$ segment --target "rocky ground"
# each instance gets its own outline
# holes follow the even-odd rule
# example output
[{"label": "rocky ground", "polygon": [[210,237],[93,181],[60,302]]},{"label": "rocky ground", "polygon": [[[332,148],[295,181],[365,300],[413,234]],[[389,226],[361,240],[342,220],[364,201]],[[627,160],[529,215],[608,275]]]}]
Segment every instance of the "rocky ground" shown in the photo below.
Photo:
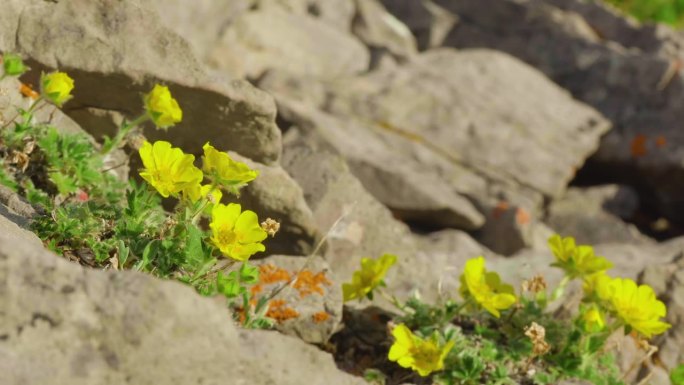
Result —
[{"label": "rocky ground", "polygon": [[[241,204],[283,223],[279,235],[266,243],[268,257],[263,260],[294,272],[324,235],[327,240],[312,270],[326,273],[322,297],[300,303],[299,318],[279,324],[279,332],[239,330],[228,320],[225,307],[180,285],[129,272],[89,270],[53,257],[26,228],[32,209],[11,194],[0,190],[0,373],[10,373],[7,384],[221,384],[364,384],[363,379],[344,372],[344,358],[333,359],[330,338],[344,327],[340,283],[348,279],[363,257],[395,252],[400,260],[387,279],[390,290],[404,298],[417,289],[427,300],[458,288],[458,274],[466,259],[481,255],[507,279],[516,282],[540,272],[551,278],[559,276],[550,268],[546,240],[555,231],[593,245],[616,264],[614,272],[652,285],[668,306],[672,329],[659,339],[652,384],[667,384],[667,370],[684,361],[684,133],[679,126],[684,119],[683,35],[662,26],[642,26],[596,3],[577,0],[6,0],[0,5],[0,51],[23,54],[32,70],[21,81],[36,85],[40,72],[58,68],[75,78],[75,97],[60,111],[44,111],[44,117],[63,130],[85,130],[95,138],[112,133],[123,117],[140,114],[140,95],[158,82],[168,85],[184,110],[184,122],[166,132],[146,130],[149,139],[165,139],[195,154],[208,140],[259,169],[262,175],[241,194]],[[12,118],[14,105],[24,102],[13,79],[0,82],[0,121]],[[313,311],[323,306],[329,314],[321,321]],[[637,354],[626,345],[623,355]]]}]

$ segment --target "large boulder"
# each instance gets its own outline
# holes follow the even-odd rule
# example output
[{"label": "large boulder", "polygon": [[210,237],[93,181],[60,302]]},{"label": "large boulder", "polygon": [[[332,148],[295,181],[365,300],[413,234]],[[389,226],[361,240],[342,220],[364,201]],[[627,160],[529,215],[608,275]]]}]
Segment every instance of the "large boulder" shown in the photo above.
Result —
[{"label": "large boulder", "polygon": [[491,48],[507,52],[527,62],[573,93],[576,98],[594,107],[612,121],[614,128],[602,140],[601,145],[591,161],[593,174],[616,182],[638,186],[648,204],[659,209],[660,215],[682,222],[684,217],[684,154],[680,150],[684,142],[680,126],[684,113],[680,107],[684,102],[684,79],[681,75],[684,41],[682,35],[664,26],[642,26],[605,7],[601,3],[576,0],[434,0],[439,4],[461,17],[461,21],[445,40],[444,45],[460,48]]},{"label": "large boulder", "polygon": [[[363,380],[338,371],[330,355],[297,339],[269,331],[236,329],[224,304],[198,295],[190,288],[175,282],[163,281],[138,273],[88,270],[59,258],[19,233],[0,231],[0,307],[4,313],[0,320],[0,369],[3,374],[3,384],[14,385],[24,384],[87,385],[132,383],[139,384],[222,384],[226,383],[281,384],[321,383],[346,385],[365,384]],[[5,228],[5,219],[0,215],[0,228]]]},{"label": "large boulder", "polygon": [[267,6],[254,9],[248,12],[243,13],[227,26],[207,59],[210,66],[217,69],[224,70],[239,77],[259,78],[268,68],[279,68],[303,75],[308,75],[324,78],[331,78],[363,72],[368,68],[370,57],[366,48],[352,36],[333,27],[327,23],[310,15],[289,12],[281,7]]},{"label": "large boulder", "polygon": [[[573,100],[567,93],[551,83],[539,73],[507,55],[481,50],[457,52],[445,49],[422,54],[402,66],[344,80],[319,82],[309,78],[287,81],[284,73],[268,74],[259,85],[275,95],[281,117],[303,129],[317,132],[346,158],[353,172],[370,192],[403,219],[414,223],[474,230],[482,226],[485,218],[501,200],[522,208],[532,217],[538,217],[545,198],[558,197],[586,158],[596,149],[600,137],[610,125],[594,110]],[[511,251],[530,245],[524,242]]]},{"label": "large boulder", "polygon": [[[0,47],[0,51],[15,51],[25,56],[33,70],[24,77],[26,81],[37,85],[40,72],[58,68],[69,73],[75,80],[74,98],[65,105],[64,111],[82,119],[93,110],[115,111],[131,119],[143,113],[142,94],[148,92],[155,83],[166,83],[184,111],[183,122],[167,131],[149,130],[145,134],[151,139],[166,139],[192,153],[200,153],[203,144],[209,141],[219,148],[236,151],[257,161],[271,163],[277,161],[281,151],[280,132],[275,123],[276,109],[271,97],[244,81],[231,81],[209,75],[198,62],[186,41],[164,26],[155,12],[134,2],[77,0],[67,2],[19,1],[11,0],[17,10],[18,23],[0,24],[0,36],[10,35],[16,37]],[[94,131],[111,135],[114,125],[110,119],[102,119]]]}]

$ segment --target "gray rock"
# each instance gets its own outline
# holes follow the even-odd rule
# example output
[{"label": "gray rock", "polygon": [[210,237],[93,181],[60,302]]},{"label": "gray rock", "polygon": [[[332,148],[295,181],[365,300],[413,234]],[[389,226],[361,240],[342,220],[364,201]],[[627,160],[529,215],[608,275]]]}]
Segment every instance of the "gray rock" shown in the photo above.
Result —
[{"label": "gray rock", "polygon": [[219,0],[200,0],[190,3],[186,0],[145,0],[142,4],[150,8],[160,15],[160,21],[168,28],[174,31],[188,41],[201,61],[206,61],[209,55],[221,37],[223,30],[239,16],[253,6],[254,0],[233,0],[229,1]]},{"label": "gray rock", "polygon": [[[327,262],[319,256],[309,258],[290,256],[269,256],[271,257],[254,262],[260,266],[261,275],[256,298],[270,295],[280,288],[285,287],[270,301],[271,307],[266,315],[276,318],[276,329],[285,334],[295,336],[308,343],[317,344],[325,344],[333,333],[339,329],[342,318],[342,295],[341,284],[333,280],[331,269]],[[274,277],[283,272],[293,280],[290,286],[284,287],[288,281],[279,280],[272,282]],[[287,314],[288,309],[293,313]]]},{"label": "gray rock", "polygon": [[[569,96],[532,70],[506,56],[491,52],[477,51],[459,53],[443,50],[422,55],[404,66],[375,72],[358,78],[320,83],[315,93],[307,91],[312,80],[286,81],[282,73],[275,80],[263,84],[277,99],[281,117],[305,130],[317,132],[346,158],[353,172],[370,192],[404,220],[473,230],[482,226],[484,213],[501,201],[525,208],[533,218],[538,216],[544,197],[559,195],[578,167],[596,146],[600,135],[609,125],[594,111],[573,101]],[[301,98],[319,105],[327,114],[298,102]],[[320,97],[320,87],[327,91],[327,98]],[[525,241],[513,250],[531,244]],[[469,201],[478,202],[479,212]],[[487,105],[478,104],[478,100],[488,100]],[[556,148],[565,148],[560,157]],[[512,90],[506,94],[501,89]],[[522,153],[535,155],[518,156]]]},{"label": "gray rock", "polygon": [[274,384],[324,383],[345,385],[364,384],[363,380],[338,371],[330,355],[297,339],[269,331],[237,330],[223,304],[197,295],[192,289],[175,282],[161,281],[139,273],[89,270],[63,260],[22,238],[0,230],[0,274],[3,284],[0,294],[0,306],[4,313],[0,320],[0,365],[4,383],[9,385],[28,384],[119,384],[123,383],[150,384],[164,383],[171,384],[222,384],[228,381],[233,383]]},{"label": "gray rock", "polygon": [[280,112],[285,119],[294,122],[305,131],[314,132],[344,156],[354,174],[375,197],[390,208],[396,215],[404,220],[432,225],[472,229],[480,227],[483,223],[483,218],[471,202],[458,192],[437,174],[434,169],[440,167],[446,169],[460,187],[464,188],[486,184],[482,180],[465,170],[434,154],[428,149],[401,136],[385,131],[376,125],[338,118],[285,98],[278,97]]},{"label": "gray rock", "polygon": [[[42,242],[36,235],[25,228],[27,223],[26,218],[20,213],[18,213],[12,209],[12,205],[8,206],[6,200],[7,193],[4,187],[0,187],[0,214],[0,234],[5,237],[14,241],[15,243],[20,244],[24,243],[34,247],[42,248]],[[5,280],[4,276],[0,275],[3,279],[4,282]],[[3,293],[1,288],[0,290],[0,295]],[[10,205],[12,202],[10,199]]]},{"label": "gray rock", "polygon": [[246,209],[250,209],[256,212],[262,221],[269,217],[280,223],[280,229],[275,237],[268,237],[264,242],[267,252],[272,254],[306,255],[311,252],[317,240],[320,236],[312,213],[306,202],[301,188],[281,166],[268,166],[254,162],[235,153],[230,153],[231,157],[237,161],[244,162],[251,168],[259,171],[259,176],[240,191],[240,197],[236,200]]},{"label": "gray rock", "polygon": [[280,7],[292,13],[299,15],[305,15],[317,18],[326,24],[331,26],[343,32],[349,32],[355,13],[355,4],[354,0],[256,0],[256,3],[259,8],[276,7]]},{"label": "gray rock", "polygon": [[457,26],[458,20],[458,16],[441,7],[431,0],[416,0],[412,1],[396,0],[381,0],[388,10],[407,25],[416,38],[419,50],[424,50],[441,46],[444,40],[452,29]]},{"label": "gray rock", "polygon": [[485,225],[477,231],[476,236],[477,240],[499,254],[506,255],[511,255],[525,248],[538,249],[545,249],[547,245],[547,240],[554,232],[534,216],[535,211],[520,205],[512,205],[505,201],[501,201],[494,205],[483,205],[486,217]]},{"label": "gray rock", "polygon": [[[430,256],[420,253],[415,240],[407,226],[393,218],[391,212],[366,191],[360,182],[351,172],[344,159],[334,147],[314,134],[292,129],[285,135],[283,165],[304,190],[306,199],[313,212],[320,229],[327,232],[325,258],[334,270],[335,282],[349,282],[353,272],[360,268],[360,260],[364,257],[376,258],[388,252],[398,256],[397,264],[389,270],[387,278],[388,291],[403,299],[416,290],[428,301],[439,298],[439,278],[443,275],[445,267],[455,265],[459,259],[445,252],[439,261],[432,260]],[[374,301],[379,305],[388,306],[379,295]]]},{"label": "gray rock", "polygon": [[406,65],[395,70],[378,72],[336,85],[329,110],[339,116],[357,116],[375,122],[382,122],[403,132],[419,141],[427,142],[455,157],[468,167],[493,179],[513,180],[549,196],[558,196],[588,155],[596,150],[600,136],[610,128],[610,124],[593,109],[575,101],[563,90],[548,81],[542,74],[507,55],[487,50],[473,50],[460,52],[444,49],[425,53]]},{"label": "gray rock", "polygon": [[396,57],[406,59],[412,56],[417,52],[415,39],[408,28],[385,9],[383,5],[377,0],[356,0],[357,15],[354,21],[352,28],[353,33],[362,41],[370,47],[384,49]]},{"label": "gray rock", "polygon": [[74,99],[65,104],[65,113],[91,108],[116,111],[131,119],[141,114],[143,110],[141,95],[148,92],[156,82],[168,85],[184,112],[184,121],[166,132],[150,129],[146,133],[151,140],[166,139],[192,153],[201,153],[202,144],[210,141],[217,147],[236,151],[257,161],[268,163],[277,161],[281,149],[280,132],[275,123],[275,105],[270,97],[244,81],[229,81],[209,76],[198,63],[187,42],[162,25],[156,13],[133,2],[123,2],[79,0],[67,2],[48,2],[33,0],[22,2],[18,29],[11,29],[12,24],[1,26],[3,32],[17,37],[11,44],[0,47],[4,51],[16,51],[28,57],[32,70],[25,79],[36,85],[40,72],[58,68],[67,72],[75,81]]},{"label": "gray rock", "polygon": [[665,27],[642,26],[625,20],[616,12],[608,12],[596,2],[573,0],[542,1],[538,0],[484,0],[436,0],[439,4],[462,17],[462,22],[445,41],[445,45],[460,48],[486,47],[505,51],[533,65],[571,92],[580,100],[594,107],[614,123],[614,128],[602,140],[601,145],[593,158],[593,170],[599,175],[609,175],[614,182],[641,186],[664,217],[681,221],[684,213],[684,154],[681,150],[684,138],[679,127],[683,117],[680,107],[684,101],[684,80],[681,75],[681,61],[684,56],[684,40],[680,34]]},{"label": "gray rock", "polygon": [[654,242],[650,238],[640,233],[636,226],[623,222],[621,218],[631,218],[638,207],[638,196],[634,190],[625,186],[609,185],[586,188],[569,188],[563,198],[554,201],[549,205],[546,221],[556,232],[565,236],[573,236],[579,243],[592,244],[617,242],[634,243],[645,243]]},{"label": "gray rock", "polygon": [[208,64],[214,68],[224,70],[241,77],[257,78],[270,68],[280,68],[297,74],[308,75],[323,78],[332,78],[364,71],[369,67],[369,54],[365,47],[356,39],[322,21],[310,16],[288,12],[280,7],[271,6],[256,9],[242,14],[225,29],[220,40],[209,55]]}]

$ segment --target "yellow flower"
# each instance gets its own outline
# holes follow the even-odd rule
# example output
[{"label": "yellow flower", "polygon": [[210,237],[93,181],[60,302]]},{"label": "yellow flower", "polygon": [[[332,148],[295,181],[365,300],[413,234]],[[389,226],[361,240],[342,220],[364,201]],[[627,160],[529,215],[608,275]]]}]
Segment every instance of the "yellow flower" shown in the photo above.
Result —
[{"label": "yellow flower", "polygon": [[355,299],[360,299],[371,294],[372,290],[383,283],[383,279],[390,267],[396,263],[397,257],[391,254],[385,254],[376,260],[368,258],[362,258],[361,263],[361,269],[354,272],[351,283],[344,283],[342,287],[344,301],[349,301]]},{"label": "yellow flower", "polygon": [[666,307],[663,302],[659,301],[656,297],[655,293],[651,287],[647,285],[638,285],[631,279],[616,278],[602,284],[604,288],[599,288],[599,295],[606,299],[618,318],[627,325],[643,335],[647,338],[664,332],[670,328],[670,324],[660,321],[660,318],[666,316]]},{"label": "yellow flower", "polygon": [[585,276],[583,280],[583,289],[586,297],[595,294],[600,298],[605,298],[605,293],[603,292],[606,287],[605,283],[610,282],[611,277],[607,275],[605,271],[600,272]]},{"label": "yellow flower", "polygon": [[222,198],[223,193],[220,189],[216,188],[212,189],[212,185],[202,185],[199,182],[186,188],[182,192],[183,198],[188,200],[193,203],[194,203],[203,198],[208,197],[211,193],[210,202],[213,203],[218,203]]},{"label": "yellow flower", "polygon": [[60,107],[68,100],[72,98],[71,93],[74,87],[74,82],[65,72],[53,72],[46,75],[41,76],[41,88],[43,97]]},{"label": "yellow flower", "polygon": [[454,345],[454,341],[449,341],[445,345],[440,347],[434,334],[432,339],[426,340],[420,338],[412,333],[406,325],[400,324],[393,329],[392,333],[395,340],[389,351],[388,356],[389,360],[397,362],[400,366],[414,370],[420,375],[424,377],[435,371],[443,370],[444,365],[444,360]]},{"label": "yellow flower", "polygon": [[158,141],[153,144],[145,141],[139,151],[139,153],[145,168],[140,172],[141,177],[151,185],[164,197],[175,196],[183,190],[200,182],[203,177],[201,170],[193,165],[194,159],[193,155],[185,154],[180,148],[173,148],[169,142],[163,141]]},{"label": "yellow flower", "polygon": [[162,128],[167,128],[181,122],[183,114],[177,102],[172,96],[168,88],[168,87],[157,84],[150,93],[146,94],[144,98],[145,107],[148,115],[157,127]]},{"label": "yellow flower", "polygon": [[210,226],[212,233],[211,241],[225,255],[239,261],[246,261],[254,254],[265,250],[265,246],[261,242],[267,237],[267,233],[260,227],[256,213],[249,210],[242,212],[239,204],[232,204],[225,205],[218,203],[212,208],[212,219]]},{"label": "yellow flower", "polygon": [[583,277],[610,269],[614,265],[604,257],[596,256],[592,247],[587,245],[576,246],[574,238],[570,237],[562,238],[556,234],[551,237],[548,242],[551,250],[557,260],[553,265],[564,270],[568,276],[572,278]]},{"label": "yellow flower", "polygon": [[499,318],[500,314],[499,310],[505,310],[514,304],[517,300],[512,286],[501,282],[499,275],[495,272],[487,272],[485,268],[485,262],[484,257],[480,257],[468,260],[465,266],[464,271],[460,278],[461,282],[460,292],[466,298],[471,297],[495,317]]},{"label": "yellow flower", "polygon": [[592,332],[598,332],[602,330],[605,326],[605,321],[603,315],[597,306],[593,305],[586,311],[584,313],[582,317],[582,322],[584,326],[585,331]]},{"label": "yellow flower", "polygon": [[207,176],[213,179],[214,182],[236,191],[247,183],[255,179],[258,175],[258,171],[251,169],[244,163],[233,160],[228,154],[217,150],[207,142],[203,147],[204,151],[203,162],[203,169]]}]

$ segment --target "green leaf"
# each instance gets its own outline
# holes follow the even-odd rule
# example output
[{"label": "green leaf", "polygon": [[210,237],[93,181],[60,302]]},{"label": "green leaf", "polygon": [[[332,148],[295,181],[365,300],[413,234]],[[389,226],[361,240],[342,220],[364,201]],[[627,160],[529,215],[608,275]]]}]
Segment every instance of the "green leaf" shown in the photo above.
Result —
[{"label": "green leaf", "polygon": [[672,383],[672,385],[684,385],[684,363],[682,363],[671,371],[670,375],[670,379]]},{"label": "green leaf", "polygon": [[228,298],[235,298],[240,295],[244,288],[240,284],[239,280],[239,276],[234,272],[229,273],[231,274],[226,275],[221,272],[220,271],[217,275],[216,279],[218,291]]},{"label": "green leaf", "polygon": [[124,244],[123,240],[119,240],[117,249],[118,253],[118,264],[120,269],[124,268],[130,254],[130,249]]},{"label": "green leaf", "polygon": [[248,284],[254,284],[258,282],[259,272],[258,268],[249,264],[248,262],[244,262],[241,267],[239,271],[240,277],[241,282]]},{"label": "green leaf", "polygon": [[60,172],[57,171],[49,173],[50,180],[54,183],[60,195],[67,195],[73,193],[77,190],[77,186],[74,180],[68,176]]}]

